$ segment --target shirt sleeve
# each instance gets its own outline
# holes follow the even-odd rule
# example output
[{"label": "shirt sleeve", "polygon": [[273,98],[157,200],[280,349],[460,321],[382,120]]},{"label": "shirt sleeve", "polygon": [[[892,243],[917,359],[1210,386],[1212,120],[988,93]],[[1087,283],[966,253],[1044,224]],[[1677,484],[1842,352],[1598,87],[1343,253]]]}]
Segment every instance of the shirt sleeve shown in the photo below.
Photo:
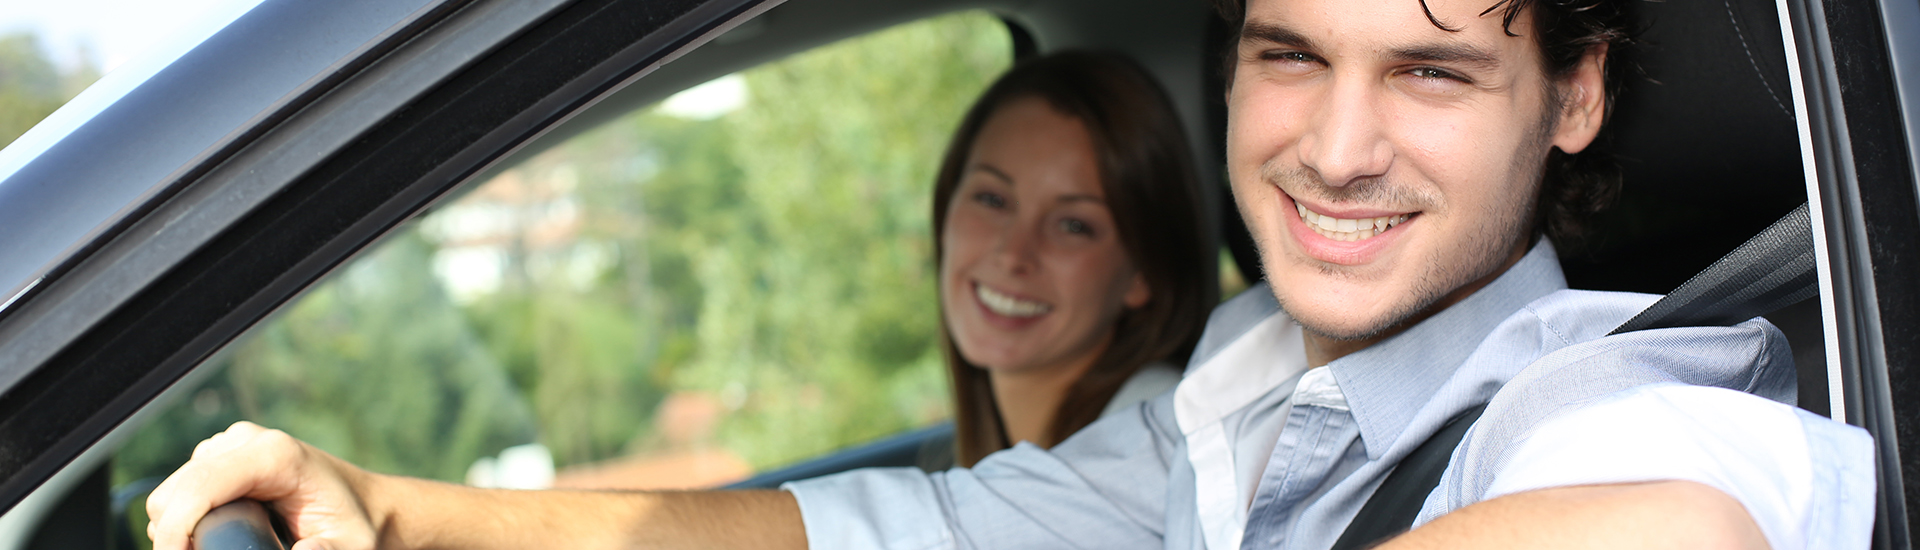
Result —
[{"label": "shirt sleeve", "polygon": [[1713,487],[1737,499],[1758,524],[1773,549],[1866,548],[1873,524],[1875,483],[1872,439],[1863,430],[1776,402],[1733,390],[1667,383],[1621,391],[1543,423],[1514,447],[1511,461],[1497,475],[1485,498],[1553,487],[1674,480],[1692,481]]},{"label": "shirt sleeve", "polygon": [[810,548],[858,549],[1089,548],[1160,548],[1164,532],[1167,481],[1172,460],[1179,456],[1177,431],[1172,430],[1170,393],[1094,423],[1048,451],[1025,442],[987,457],[975,466],[928,474],[913,468],[864,469],[782,485],[798,500]]}]

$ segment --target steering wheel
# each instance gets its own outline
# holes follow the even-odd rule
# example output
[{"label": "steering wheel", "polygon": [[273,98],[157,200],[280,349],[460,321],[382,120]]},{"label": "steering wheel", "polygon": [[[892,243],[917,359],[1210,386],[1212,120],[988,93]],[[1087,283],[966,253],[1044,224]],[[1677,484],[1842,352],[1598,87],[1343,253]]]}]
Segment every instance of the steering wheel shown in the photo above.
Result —
[{"label": "steering wheel", "polygon": [[285,550],[285,546],[277,535],[268,509],[259,502],[249,499],[241,499],[216,507],[204,516],[195,527],[191,545],[194,550]]}]

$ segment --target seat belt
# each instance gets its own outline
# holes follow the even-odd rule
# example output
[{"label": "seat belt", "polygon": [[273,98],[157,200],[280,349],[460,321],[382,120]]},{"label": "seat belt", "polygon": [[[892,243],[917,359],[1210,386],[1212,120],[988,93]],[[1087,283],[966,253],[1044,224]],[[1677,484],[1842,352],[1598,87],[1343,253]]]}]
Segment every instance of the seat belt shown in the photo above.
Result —
[{"label": "seat belt", "polygon": [[1428,496],[1438,484],[1455,448],[1486,407],[1484,403],[1458,413],[1411,453],[1400,461],[1367,501],[1330,550],[1362,550],[1409,529]]},{"label": "seat belt", "polygon": [[1613,331],[1609,335],[1642,330],[1688,326],[1731,326],[1818,295],[1817,261],[1808,204],[1803,204]]},{"label": "seat belt", "polygon": [[[1817,263],[1808,204],[1803,204],[1611,332],[1608,336],[1641,330],[1690,326],[1731,326],[1818,295]],[[1486,407],[1485,403],[1458,413],[1397,465],[1345,529],[1330,550],[1362,550],[1408,530],[1430,494],[1436,488],[1456,447]]]}]

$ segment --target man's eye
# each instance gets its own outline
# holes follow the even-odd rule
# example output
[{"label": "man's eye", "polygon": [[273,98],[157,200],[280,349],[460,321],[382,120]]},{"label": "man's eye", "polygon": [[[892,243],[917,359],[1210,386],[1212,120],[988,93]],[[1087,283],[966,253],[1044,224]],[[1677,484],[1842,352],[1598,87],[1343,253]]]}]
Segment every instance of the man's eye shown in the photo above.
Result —
[{"label": "man's eye", "polygon": [[1269,61],[1274,61],[1294,63],[1313,63],[1318,60],[1311,55],[1303,52],[1295,51],[1275,51],[1263,53],[1262,58]]},{"label": "man's eye", "polygon": [[1430,67],[1421,67],[1410,70],[1406,73],[1412,76],[1425,79],[1440,79],[1467,82],[1466,78],[1457,74],[1441,69]]},{"label": "man's eye", "polygon": [[975,193],[972,197],[975,202],[991,208],[997,209],[1004,208],[1006,204],[1005,198],[997,194],[983,191]]}]

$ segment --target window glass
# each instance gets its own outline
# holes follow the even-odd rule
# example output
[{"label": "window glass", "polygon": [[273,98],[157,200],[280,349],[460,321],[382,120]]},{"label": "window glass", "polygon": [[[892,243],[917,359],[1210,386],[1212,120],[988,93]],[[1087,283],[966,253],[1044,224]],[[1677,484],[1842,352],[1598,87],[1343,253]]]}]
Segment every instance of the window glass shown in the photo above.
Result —
[{"label": "window glass", "polygon": [[274,427],[375,471],[494,486],[680,487],[714,485],[948,417],[945,370],[937,350],[939,323],[929,226],[931,182],[949,133],[973,98],[1011,61],[1005,25],[987,13],[960,13],[917,22],[834,44],[709,82],[569,140],[501,173],[387,238],[224,351],[207,368],[221,369],[142,428],[114,457],[113,483],[123,487],[166,475],[186,459],[195,443],[242,418]]}]

